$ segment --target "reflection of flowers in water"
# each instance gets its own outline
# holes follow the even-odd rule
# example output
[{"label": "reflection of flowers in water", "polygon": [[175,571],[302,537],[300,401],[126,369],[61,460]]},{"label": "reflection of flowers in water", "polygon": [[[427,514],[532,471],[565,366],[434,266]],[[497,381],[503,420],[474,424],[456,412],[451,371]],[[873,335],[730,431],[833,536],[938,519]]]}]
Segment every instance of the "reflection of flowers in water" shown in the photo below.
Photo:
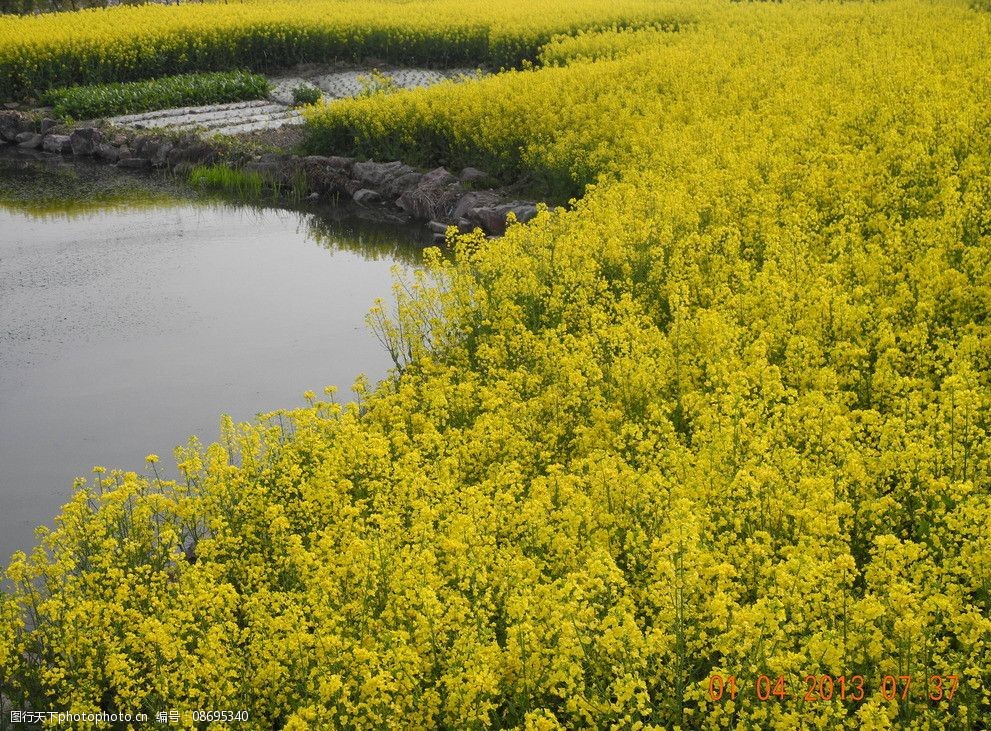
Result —
[{"label": "reflection of flowers in water", "polygon": [[175,182],[167,178],[148,178],[126,175],[94,165],[57,162],[30,156],[0,157],[0,209],[44,220],[59,220],[84,219],[115,211],[184,204],[171,189],[175,187]]},{"label": "reflection of flowers in water", "polygon": [[232,200],[228,197],[190,190],[179,181],[165,176],[150,177],[125,175],[88,165],[48,165],[44,160],[32,158],[0,158],[0,210],[42,220],[93,220],[110,213],[122,213],[138,210],[194,207],[207,211],[237,212],[239,216],[257,216],[259,220],[267,216],[294,217],[297,221],[296,230],[322,247],[335,251],[351,251],[371,260],[393,259],[409,265],[419,264],[421,257],[418,226],[361,219],[346,211],[329,206],[318,213],[284,208],[276,205]]},{"label": "reflection of flowers in water", "polygon": [[393,223],[369,221],[351,216],[344,218],[335,218],[330,215],[322,215],[310,213],[299,213],[302,221],[306,221],[308,238],[323,247],[337,251],[350,251],[374,260],[390,259],[410,265],[420,264],[422,257],[422,250],[418,242],[419,227]]},{"label": "reflection of flowers in water", "polygon": [[316,212],[282,207],[271,203],[245,202],[235,202],[223,197],[211,197],[209,206],[213,209],[237,211],[243,216],[257,216],[259,220],[273,214],[287,219],[296,218],[296,231],[323,248],[333,251],[346,251],[358,254],[369,260],[392,260],[409,265],[419,265],[422,260],[421,229],[419,225],[368,219],[355,215],[353,211],[346,208],[328,205]]},{"label": "reflection of flowers in water", "polygon": [[181,206],[183,203],[165,196],[158,198],[131,199],[127,196],[123,196],[119,199],[81,200],[45,199],[30,201],[11,201],[0,198],[0,210],[25,215],[31,218],[41,220],[81,220],[98,218],[107,213],[144,209]]}]

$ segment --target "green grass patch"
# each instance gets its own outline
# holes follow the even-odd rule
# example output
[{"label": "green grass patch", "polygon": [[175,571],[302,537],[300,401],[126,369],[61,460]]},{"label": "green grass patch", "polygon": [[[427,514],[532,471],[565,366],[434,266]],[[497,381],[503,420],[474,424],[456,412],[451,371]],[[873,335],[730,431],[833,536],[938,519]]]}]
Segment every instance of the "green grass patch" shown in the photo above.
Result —
[{"label": "green grass patch", "polygon": [[217,191],[243,198],[260,199],[265,186],[265,180],[260,173],[233,169],[222,164],[211,165],[194,167],[189,174],[189,182],[195,187],[206,190]]},{"label": "green grass patch", "polygon": [[269,84],[263,76],[241,71],[185,74],[138,82],[85,85],[54,89],[43,95],[43,102],[54,107],[57,116],[84,119],[135,113],[186,105],[200,105],[260,99],[268,93]]},{"label": "green grass patch", "polygon": [[299,106],[313,104],[317,103],[322,97],[320,89],[311,85],[299,84],[292,90],[293,104]]},{"label": "green grass patch", "polygon": [[191,185],[201,190],[219,193],[244,201],[257,201],[263,198],[276,199],[297,203],[303,199],[311,192],[303,174],[298,172],[287,179],[281,178],[273,179],[259,172],[233,168],[221,163],[219,164],[195,166],[188,174],[188,180]]}]

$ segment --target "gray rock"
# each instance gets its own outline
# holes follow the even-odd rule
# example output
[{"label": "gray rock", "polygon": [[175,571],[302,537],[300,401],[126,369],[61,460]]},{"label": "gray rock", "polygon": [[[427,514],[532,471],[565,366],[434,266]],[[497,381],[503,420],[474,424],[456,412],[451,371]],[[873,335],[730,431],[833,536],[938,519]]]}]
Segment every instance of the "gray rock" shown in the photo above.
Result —
[{"label": "gray rock", "polygon": [[537,216],[537,209],[536,204],[528,202],[524,202],[522,203],[515,203],[511,204],[510,212],[514,213],[515,217],[519,223],[527,223]]},{"label": "gray rock", "polygon": [[42,118],[40,129],[42,135],[45,135],[58,125],[57,121],[51,118]]},{"label": "gray rock", "polygon": [[153,165],[160,167],[167,164],[169,155],[176,145],[170,140],[163,140],[160,144],[153,159],[152,158]]},{"label": "gray rock", "polygon": [[302,159],[299,163],[299,169],[308,189],[318,193],[323,193],[345,191],[348,179],[345,169],[331,164],[330,158],[315,156],[309,156]]},{"label": "gray rock", "polygon": [[433,188],[445,186],[458,181],[457,178],[444,167],[439,167],[423,175],[421,179],[418,187],[425,188],[429,187]]},{"label": "gray rock", "polygon": [[525,202],[515,202],[500,205],[474,208],[466,216],[469,222],[479,226],[489,233],[501,235],[506,231],[506,218],[511,211],[519,223],[526,223],[536,215],[536,204]]},{"label": "gray rock", "polygon": [[217,150],[208,144],[200,142],[196,145],[187,151],[186,158],[188,161],[195,162],[199,164],[211,164],[216,160],[217,154]]},{"label": "gray rock", "polygon": [[93,155],[96,147],[100,142],[102,138],[102,133],[98,129],[90,127],[75,129],[69,136],[72,151],[74,155]]},{"label": "gray rock", "polygon": [[312,165],[325,165],[329,164],[330,158],[326,156],[314,155],[303,156],[304,163]]},{"label": "gray rock", "polygon": [[462,196],[452,209],[451,218],[457,220],[466,217],[472,209],[477,208],[493,207],[499,205],[502,200],[499,195],[492,191],[473,191]]},{"label": "gray rock", "polygon": [[11,143],[15,142],[18,135],[25,132],[30,132],[30,123],[19,114],[15,112],[5,112],[0,112],[0,139]]},{"label": "gray rock", "polygon": [[402,192],[397,201],[397,206],[419,219],[449,219],[453,210],[462,196],[464,190],[457,178],[444,168],[439,167],[421,176],[415,189]]},{"label": "gray rock", "polygon": [[381,195],[377,191],[363,187],[355,192],[352,197],[355,202],[364,205],[371,204],[377,202],[381,199]]},{"label": "gray rock", "polygon": [[431,220],[426,224],[428,229],[434,233],[443,234],[446,232],[448,225],[442,222]]},{"label": "gray rock", "polygon": [[17,134],[14,141],[19,145],[17,146],[28,149],[36,149],[41,147],[43,138],[42,135],[31,132],[22,132]]},{"label": "gray rock", "polygon": [[141,157],[129,157],[120,159],[118,163],[117,162],[118,167],[126,169],[149,169],[151,166],[151,162],[149,159]]},{"label": "gray rock", "polygon": [[154,140],[150,135],[144,134],[135,136],[129,143],[136,156],[143,156],[142,152],[146,144]]},{"label": "gray rock", "polygon": [[183,162],[194,164],[210,164],[216,159],[217,151],[212,145],[195,137],[191,137],[170,148],[165,156],[165,161],[171,168]]},{"label": "gray rock", "polygon": [[45,151],[55,153],[70,153],[72,149],[69,135],[53,134],[48,134],[43,136],[42,146]]},{"label": "gray rock", "polygon": [[410,171],[397,176],[385,185],[385,190],[392,195],[398,195],[414,189],[418,187],[423,177],[420,173],[414,171]]},{"label": "gray rock", "polygon": [[429,190],[422,190],[418,189],[404,193],[396,200],[396,205],[402,210],[419,219],[434,219],[442,216],[440,201],[440,197]]},{"label": "gray rock", "polygon": [[291,156],[283,153],[266,153],[259,156],[258,158],[262,163],[275,164],[285,164],[291,160]]},{"label": "gray rock", "polygon": [[446,234],[442,233],[434,233],[432,236],[432,240],[433,244],[437,245],[441,245],[446,243]]},{"label": "gray rock", "polygon": [[43,142],[43,136],[35,133],[22,133],[28,136],[26,138],[21,140],[18,144],[19,148],[30,149],[41,149]]},{"label": "gray rock", "polygon": [[417,171],[399,161],[380,163],[368,161],[370,162],[356,163],[352,166],[352,176],[366,188],[379,189],[385,189],[389,183],[406,174]]},{"label": "gray rock", "polygon": [[120,157],[120,150],[112,145],[105,143],[97,143],[94,148],[93,153],[98,159],[113,163],[117,162]]},{"label": "gray rock", "polygon": [[112,138],[111,143],[116,147],[122,147],[129,144],[129,138],[126,134],[122,133],[118,133]]},{"label": "gray rock", "polygon": [[308,165],[319,166],[328,166],[339,171],[350,171],[355,163],[355,159],[341,156],[329,156],[311,155],[303,157],[303,162]]},{"label": "gray rock", "polygon": [[159,136],[145,135],[141,135],[134,138],[132,145],[134,152],[134,156],[143,158],[148,160],[154,164],[160,165],[165,163],[168,154],[174,146],[173,142],[167,138]]},{"label": "gray rock", "polygon": [[351,171],[356,161],[352,158],[340,156],[328,156],[326,159],[328,165],[335,169],[342,170]]},{"label": "gray rock", "polygon": [[135,140],[135,152],[137,156],[145,159],[150,162],[156,158],[159,152],[162,143],[157,139],[145,139]]},{"label": "gray rock", "polygon": [[485,206],[471,209],[466,216],[467,220],[473,225],[481,228],[487,232],[495,232],[502,233],[505,229],[505,212],[500,210],[501,206]]},{"label": "gray rock", "polygon": [[187,162],[185,159],[186,147],[182,144],[178,144],[170,150],[166,158],[166,163],[169,168],[174,168],[181,163]]},{"label": "gray rock", "polygon": [[466,167],[461,172],[458,177],[460,181],[468,185],[475,186],[479,186],[491,185],[495,182],[491,176],[487,173],[474,167]]}]

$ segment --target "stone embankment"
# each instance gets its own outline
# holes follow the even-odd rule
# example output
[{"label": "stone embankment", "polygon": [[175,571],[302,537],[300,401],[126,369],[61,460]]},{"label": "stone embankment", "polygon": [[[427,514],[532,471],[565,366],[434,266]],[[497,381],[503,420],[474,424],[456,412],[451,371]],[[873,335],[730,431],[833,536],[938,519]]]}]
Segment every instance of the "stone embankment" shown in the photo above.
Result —
[{"label": "stone embankment", "polygon": [[536,203],[509,199],[494,187],[494,181],[483,171],[468,167],[456,174],[441,167],[424,173],[399,161],[387,162],[361,161],[341,156],[301,156],[277,153],[253,155],[233,146],[202,138],[194,133],[152,133],[88,126],[62,129],[51,119],[38,120],[17,111],[0,112],[0,143],[57,154],[85,157],[130,170],[168,169],[185,175],[196,165],[221,164],[261,176],[274,189],[302,191],[311,196],[351,200],[360,205],[427,222],[436,242],[442,242],[450,224],[466,232],[478,228],[490,235],[503,235],[509,213],[524,224],[536,215]]}]

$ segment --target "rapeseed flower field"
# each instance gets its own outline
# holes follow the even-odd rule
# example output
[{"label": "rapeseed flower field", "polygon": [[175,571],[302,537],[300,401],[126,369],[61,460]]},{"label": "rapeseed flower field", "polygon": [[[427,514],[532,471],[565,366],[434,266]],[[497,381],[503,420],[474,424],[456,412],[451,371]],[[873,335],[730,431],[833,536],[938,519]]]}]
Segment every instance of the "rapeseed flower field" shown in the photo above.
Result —
[{"label": "rapeseed flower field", "polygon": [[216,71],[237,68],[264,70],[304,62],[374,57],[387,61],[449,65],[470,61],[498,68],[534,59],[544,43],[556,34],[601,27],[676,27],[692,18],[691,11],[658,0],[614,0],[606,5],[592,0],[544,0],[539,3],[510,0],[459,2],[455,0],[278,0],[251,0],[247,2],[170,5],[153,4],[31,16],[0,16],[0,97],[37,94],[55,86],[137,80],[190,71]]},{"label": "rapeseed flower field", "polygon": [[[985,730],[991,718],[991,48],[991,14],[956,1],[592,4],[538,0],[518,27],[500,0],[469,14],[462,4],[422,1],[353,6],[346,17],[329,17],[325,2],[292,6],[342,30],[324,49],[386,48],[424,58],[439,52],[520,66],[484,79],[309,108],[310,149],[432,164],[473,163],[504,176],[531,175],[546,190],[576,199],[494,239],[452,233],[453,258],[430,253],[425,267],[368,317],[396,360],[395,376],[376,388],[359,379],[351,399],[307,393],[307,405],[252,424],[224,423],[219,443],[178,449],[179,482],[109,470],[78,483],[74,498],[32,555],[16,554],[6,573],[14,589],[0,595],[0,690],[8,706],[157,712],[174,708],[245,709],[256,729],[496,728]],[[147,47],[216,35],[217,64],[242,58],[251,44],[224,46],[231,27],[260,28],[252,19],[281,5],[259,3],[126,9],[111,17],[148,19]],[[37,41],[0,54],[37,61],[9,87],[25,88],[55,76],[84,56]],[[124,46],[100,73],[133,74],[153,57]],[[0,39],[36,24],[67,22],[56,17],[0,23]],[[108,30],[96,11],[80,27],[88,45]],[[223,727],[185,716],[185,728]]]}]

